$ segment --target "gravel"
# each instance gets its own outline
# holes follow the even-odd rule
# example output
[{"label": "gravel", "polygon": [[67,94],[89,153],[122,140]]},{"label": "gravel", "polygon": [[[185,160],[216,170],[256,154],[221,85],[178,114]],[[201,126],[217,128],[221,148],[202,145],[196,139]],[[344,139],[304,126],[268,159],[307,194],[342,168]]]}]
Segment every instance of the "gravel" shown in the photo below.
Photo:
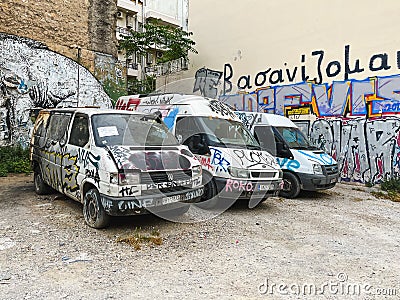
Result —
[{"label": "gravel", "polygon": [[[292,200],[272,197],[254,209],[249,209],[245,202],[238,203],[222,214],[210,220],[194,223],[173,223],[151,215],[134,217],[114,218],[110,228],[95,231],[84,224],[81,205],[58,194],[38,196],[34,193],[32,176],[17,175],[0,178],[0,299],[152,299],[156,298],[205,299],[296,299],[300,298],[337,299],[359,298],[370,299],[400,299],[400,203],[375,198],[371,193],[371,189],[356,185],[338,184],[334,189],[316,193],[302,193],[300,197]],[[132,245],[117,241],[124,238],[141,236],[143,240],[136,243],[138,250]]]}]

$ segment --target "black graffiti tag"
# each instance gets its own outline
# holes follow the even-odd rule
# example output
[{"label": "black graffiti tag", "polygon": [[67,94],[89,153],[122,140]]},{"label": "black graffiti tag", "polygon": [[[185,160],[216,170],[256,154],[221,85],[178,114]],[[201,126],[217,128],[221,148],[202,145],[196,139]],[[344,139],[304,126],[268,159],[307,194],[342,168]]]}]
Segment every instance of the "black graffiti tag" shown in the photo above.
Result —
[{"label": "black graffiti tag", "polygon": [[227,116],[233,119],[237,117],[236,116],[232,110],[226,105],[217,100],[211,100],[209,104],[209,106],[213,112],[220,114],[223,116]]},{"label": "black graffiti tag", "polygon": [[235,155],[241,160],[242,166],[246,163],[250,163],[250,165],[246,167],[249,168],[255,166],[260,166],[263,168],[267,168],[267,167],[272,165],[273,161],[267,154],[260,151],[250,151],[246,153],[244,150],[234,150]]}]

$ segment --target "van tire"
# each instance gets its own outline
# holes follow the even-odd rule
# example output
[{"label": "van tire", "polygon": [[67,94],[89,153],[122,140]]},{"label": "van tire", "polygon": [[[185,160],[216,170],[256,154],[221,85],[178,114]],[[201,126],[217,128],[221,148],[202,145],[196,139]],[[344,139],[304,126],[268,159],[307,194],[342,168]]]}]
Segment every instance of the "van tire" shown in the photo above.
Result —
[{"label": "van tire", "polygon": [[215,208],[218,204],[218,192],[216,184],[212,176],[206,173],[203,173],[202,184],[203,182],[204,188],[204,192],[201,198],[200,202],[196,203],[196,206],[203,209],[208,210]]},{"label": "van tire", "polygon": [[100,195],[96,188],[91,188],[85,192],[84,196],[83,207],[83,213],[85,221],[87,225],[93,228],[100,229],[108,226],[110,221],[110,217],[105,211],[101,203]]},{"label": "van tire", "polygon": [[285,198],[287,198],[291,199],[297,197],[300,192],[300,182],[296,175],[292,173],[288,172],[284,172],[283,175],[284,188],[280,191],[279,195]]},{"label": "van tire", "polygon": [[41,171],[40,170],[34,172],[34,186],[36,194],[40,195],[44,195],[48,194],[52,191],[51,187],[44,182],[43,179]]}]

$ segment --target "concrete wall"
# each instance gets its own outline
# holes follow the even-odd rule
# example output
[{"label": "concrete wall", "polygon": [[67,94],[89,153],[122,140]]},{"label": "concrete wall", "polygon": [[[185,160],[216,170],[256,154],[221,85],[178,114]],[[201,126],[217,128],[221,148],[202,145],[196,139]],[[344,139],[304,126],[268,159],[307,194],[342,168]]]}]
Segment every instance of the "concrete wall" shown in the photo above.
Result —
[{"label": "concrete wall", "polygon": [[343,181],[378,182],[386,178],[399,175],[398,168],[400,160],[397,156],[399,146],[400,118],[400,45],[397,36],[400,26],[397,15],[400,8],[400,2],[363,0],[347,1],[282,0],[278,1],[234,0],[230,1],[192,0],[190,4],[190,17],[189,30],[193,32],[199,54],[191,56],[191,72],[186,75],[192,78],[193,91],[207,96],[216,97],[238,109],[269,112],[288,116],[298,122],[316,144],[323,146],[339,160]]}]

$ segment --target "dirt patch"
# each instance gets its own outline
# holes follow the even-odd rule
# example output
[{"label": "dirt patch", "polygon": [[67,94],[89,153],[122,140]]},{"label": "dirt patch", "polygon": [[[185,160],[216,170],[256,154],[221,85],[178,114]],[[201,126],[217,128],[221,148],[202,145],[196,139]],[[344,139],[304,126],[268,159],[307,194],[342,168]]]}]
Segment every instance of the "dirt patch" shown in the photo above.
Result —
[{"label": "dirt patch", "polygon": [[[366,189],[340,183],[332,190],[316,193],[302,193],[299,198],[291,200],[273,197],[254,209],[248,209],[245,202],[238,203],[221,215],[211,220],[190,224],[172,223],[153,216],[114,218],[110,227],[103,230],[95,230],[85,225],[82,215],[82,205],[57,194],[37,197],[33,189],[32,177],[23,175],[0,178],[0,299],[7,299],[125,299],[166,297],[171,298],[294,298],[309,298],[315,294],[320,298],[342,299],[354,298],[398,298],[400,294],[399,278],[400,272],[400,208],[399,203],[376,198]],[[126,243],[117,242],[129,237],[145,237],[138,250]],[[149,237],[159,237],[162,243],[147,243]],[[357,290],[346,291],[349,287]]]}]

